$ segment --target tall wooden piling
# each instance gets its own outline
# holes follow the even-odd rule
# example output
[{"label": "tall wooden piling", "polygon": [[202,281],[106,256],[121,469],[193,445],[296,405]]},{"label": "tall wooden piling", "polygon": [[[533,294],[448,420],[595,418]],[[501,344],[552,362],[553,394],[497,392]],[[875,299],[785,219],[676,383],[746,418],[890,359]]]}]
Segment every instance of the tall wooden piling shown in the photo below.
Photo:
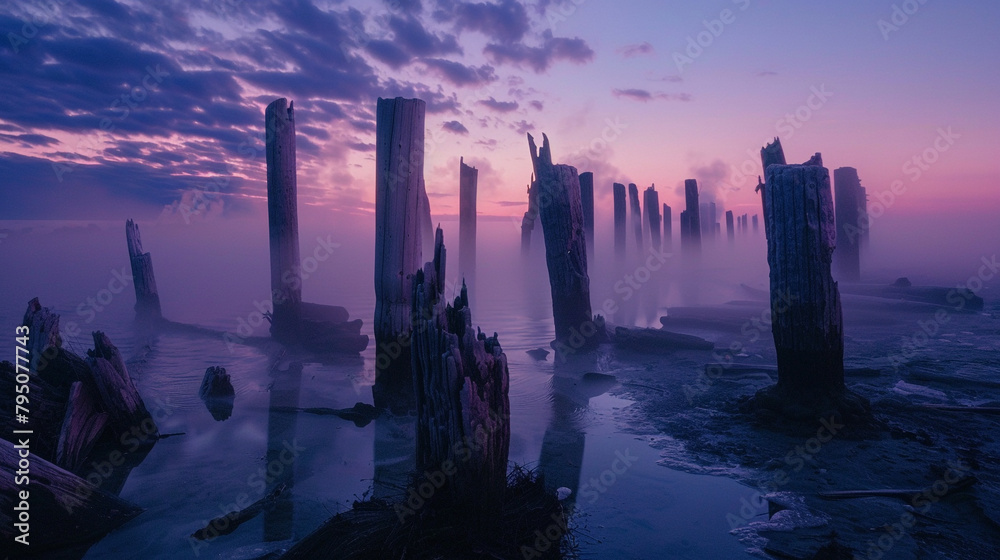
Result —
[{"label": "tall wooden piling", "polygon": [[418,99],[377,99],[376,143],[375,272],[374,278],[376,301],[373,327],[376,339],[376,386],[380,376],[385,376],[386,388],[409,383],[412,277],[420,268],[422,255],[423,207],[421,200],[426,198],[423,173],[425,102]]},{"label": "tall wooden piling", "polygon": [[732,243],[735,239],[734,222],[734,216],[732,210],[726,212],[726,216],[727,236],[728,240]]},{"label": "tall wooden piling", "polygon": [[521,252],[522,256],[526,256],[530,253],[531,241],[531,234],[534,228],[538,213],[538,204],[537,185],[533,175],[527,188],[528,198],[528,209],[523,216],[521,226]]},{"label": "tall wooden piling", "polygon": [[477,224],[477,197],[478,169],[464,164],[464,158],[460,158],[460,186],[459,269],[460,277],[470,285],[475,285],[476,263]]},{"label": "tall wooden piling", "polygon": [[626,188],[624,184],[618,183],[613,183],[614,212],[614,240],[615,254],[618,259],[624,259],[626,252]]},{"label": "tall wooden piling", "polygon": [[650,186],[644,192],[644,197],[643,204],[650,235],[651,246],[656,250],[660,250],[662,245],[661,236],[661,220],[658,194],[654,186]]},{"label": "tall wooden piling", "polygon": [[298,233],[295,134],[293,104],[281,97],[268,105],[265,112],[267,184],[271,280],[273,315],[271,325],[272,336],[281,340],[295,339],[298,334],[301,316],[301,274]]},{"label": "tall wooden piling", "polygon": [[839,280],[853,282],[860,281],[860,248],[863,223],[862,218],[863,196],[859,177],[856,168],[842,167],[834,170],[834,180],[836,216],[836,248],[834,254],[834,261]]},{"label": "tall wooden piling", "polygon": [[156,320],[162,318],[161,307],[154,275],[150,253],[143,251],[139,227],[130,218],[126,223],[126,237],[136,299],[135,310],[137,320]]},{"label": "tall wooden piling", "polygon": [[642,255],[644,251],[643,245],[643,229],[641,208],[637,186],[633,183],[628,184],[628,191],[630,206],[630,219],[632,224],[636,242],[635,246],[637,255]]},{"label": "tall wooden piling", "polygon": [[759,215],[755,214],[752,217],[752,222],[753,230],[754,234],[757,234],[759,230],[759,225],[758,216]]},{"label": "tall wooden piling", "polygon": [[838,288],[831,275],[831,258],[834,250],[836,230],[829,172],[822,164],[821,157],[817,154],[808,163],[800,165],[768,164],[765,184],[767,205],[764,215],[767,235],[772,327],[778,362],[778,392],[792,398],[833,397],[844,392],[842,312]]},{"label": "tall wooden piling", "polygon": [[509,375],[506,357],[495,334],[489,338],[472,327],[467,288],[463,287],[453,306],[446,303],[444,295],[446,253],[441,229],[437,229],[434,257],[413,279],[411,313],[414,320],[412,363],[414,392],[417,411],[416,444],[417,472],[435,471],[448,463],[456,467],[434,497],[436,504],[451,502],[471,507],[474,513],[496,508],[500,497],[505,490],[510,439],[509,414]]},{"label": "tall wooden piling", "polygon": [[580,174],[579,178],[581,193],[581,202],[583,210],[584,225],[588,255],[593,262],[594,250],[594,232],[595,228],[594,205],[594,176],[592,172],[585,172]]},{"label": "tall wooden piling", "polygon": [[662,215],[663,223],[663,238],[664,246],[668,249],[672,247],[672,210],[670,206],[666,204],[663,204],[663,211]]},{"label": "tall wooden piling", "polygon": [[690,248],[696,252],[700,252],[701,240],[700,208],[697,181],[693,179],[687,179],[685,182],[685,196],[688,227],[688,243]]},{"label": "tall wooden piling", "polygon": [[527,134],[535,174],[538,182],[541,197],[548,201],[539,209],[545,241],[547,266],[549,274],[556,340],[577,349],[594,347],[599,341],[591,310],[589,280],[583,226],[582,206],[579,195],[578,174],[572,166],[553,163],[549,141],[544,135],[541,149],[536,148],[533,137]]},{"label": "tall wooden piling", "polygon": [[[774,141],[768,144],[761,149],[761,160],[765,179],[767,175],[767,169],[771,164],[781,165],[785,165],[786,161],[782,146],[779,138],[775,137]],[[768,212],[768,206],[767,191],[765,187],[765,183],[760,181],[755,190],[761,194],[762,207],[764,219],[765,235],[767,235],[768,229],[768,222],[766,217]]]}]

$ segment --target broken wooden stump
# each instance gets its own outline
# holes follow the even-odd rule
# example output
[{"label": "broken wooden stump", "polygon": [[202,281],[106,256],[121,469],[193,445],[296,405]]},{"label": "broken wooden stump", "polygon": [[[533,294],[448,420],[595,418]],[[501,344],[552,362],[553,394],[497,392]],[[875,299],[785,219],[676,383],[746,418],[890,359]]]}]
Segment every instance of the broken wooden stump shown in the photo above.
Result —
[{"label": "broken wooden stump", "polygon": [[[768,144],[761,149],[761,154],[762,168],[766,179],[767,169],[771,164],[781,165],[785,165],[786,161],[782,146],[779,138],[775,137],[774,141]],[[755,190],[761,194],[762,207],[763,211],[762,213],[765,229],[765,235],[768,235],[768,224],[767,220],[768,210],[768,195],[765,183],[760,180]]]},{"label": "broken wooden stump", "polygon": [[[487,511],[496,506],[507,486],[507,463],[510,440],[508,389],[509,377],[506,357],[495,335],[489,338],[472,327],[466,286],[451,306],[444,299],[444,279],[446,256],[442,231],[437,229],[434,258],[414,277],[411,315],[414,319],[412,365],[417,416],[416,455],[418,472],[444,471],[453,473],[434,499],[466,506],[477,512]],[[539,184],[546,185],[547,171],[539,175]],[[542,208],[543,224],[546,209]]]},{"label": "broken wooden stump", "polygon": [[636,255],[644,255],[642,213],[637,186],[633,183],[629,183],[628,188],[628,193],[630,205],[630,220],[632,224],[636,242],[635,251]]},{"label": "broken wooden stump", "polygon": [[697,182],[695,179],[687,179],[685,182],[685,210],[682,216],[682,245],[692,254],[700,253],[701,241],[701,232],[699,198]]},{"label": "broken wooden stump", "polygon": [[594,231],[595,227],[594,206],[594,176],[592,172],[585,172],[580,174],[579,178],[581,194],[581,202],[583,211],[584,225],[588,254],[592,263],[594,252]]},{"label": "broken wooden stump", "polygon": [[70,389],[64,418],[60,430],[54,463],[71,472],[78,472],[83,468],[95,445],[110,422],[109,415],[101,410],[100,402],[89,387],[81,382],[74,382]]},{"label": "broken wooden stump", "polygon": [[533,176],[527,189],[529,201],[528,204],[528,209],[523,216],[521,226],[521,255],[526,256],[530,253],[531,241],[531,236],[538,214],[538,203],[537,184]]},{"label": "broken wooden stump", "polygon": [[834,252],[834,262],[839,280],[854,282],[860,281],[860,237],[863,225],[861,220],[862,216],[862,189],[856,168],[842,167],[834,170],[836,229],[836,248]]},{"label": "broken wooden stump", "polygon": [[[15,444],[0,438],[0,534],[5,542],[11,543],[20,532],[16,525],[15,506],[19,505],[21,492],[28,492],[30,507],[30,532],[26,549],[35,557],[64,557],[56,554],[66,554],[69,558],[74,550],[80,558],[88,547],[144,511],[137,506],[95,487],[82,478],[32,453],[27,488],[16,483],[19,457]],[[12,543],[8,547],[20,546]]]},{"label": "broken wooden stump", "polygon": [[271,284],[273,311],[270,333],[277,339],[285,341],[296,340],[300,328],[301,279],[297,211],[297,186],[294,115],[293,104],[281,97],[268,105],[265,111],[267,183]]},{"label": "broken wooden stump", "polygon": [[626,188],[624,184],[614,183],[613,186],[614,211],[614,245],[616,258],[620,260],[624,259],[626,252]]},{"label": "broken wooden stump", "polygon": [[375,273],[374,278],[376,298],[374,329],[377,347],[376,378],[377,407],[384,405],[382,388],[392,393],[410,386],[410,381],[411,278],[421,267],[423,229],[421,223],[424,210],[422,200],[426,199],[423,168],[424,162],[424,128],[426,104],[423,100],[398,98],[392,99],[378,98],[376,132],[376,196]]},{"label": "broken wooden stump", "polygon": [[206,371],[199,389],[199,396],[215,420],[220,421],[226,420],[231,416],[234,405],[235,391],[229,375],[223,367],[217,366],[210,366]]},{"label": "broken wooden stump", "polygon": [[135,310],[137,320],[159,320],[162,316],[160,301],[154,275],[151,257],[150,253],[143,251],[139,228],[132,219],[126,221],[126,236],[133,282],[136,298]]},{"label": "broken wooden stump", "polygon": [[735,241],[734,220],[733,212],[731,210],[726,212],[726,217],[727,237],[730,243],[732,243]]},{"label": "broken wooden stump", "polygon": [[89,381],[96,390],[96,394],[103,410],[109,415],[109,427],[118,439],[127,434],[134,436],[133,430],[141,429],[147,437],[141,442],[142,447],[151,447],[158,437],[158,431],[155,422],[146,407],[130,377],[120,352],[103,332],[95,331],[93,335],[95,348],[87,352],[88,356],[86,360],[90,368]]},{"label": "broken wooden stump", "polygon": [[753,230],[754,234],[757,234],[759,230],[758,220],[758,216],[759,215],[755,214],[752,217],[752,222]]},{"label": "broken wooden stump", "polygon": [[543,146],[538,150],[531,135],[527,134],[530,152],[541,195],[548,199],[548,203],[542,206],[540,214],[545,241],[547,266],[549,274],[556,340],[563,343],[578,338],[584,333],[581,345],[573,345],[576,350],[597,346],[599,339],[591,309],[589,279],[587,268],[587,259],[583,229],[582,207],[579,197],[578,175],[572,166],[553,164],[548,138],[543,135]]},{"label": "broken wooden stump", "polygon": [[666,249],[670,249],[672,246],[672,210],[670,206],[666,204],[663,204],[663,211],[662,215],[663,223],[663,243]]},{"label": "broken wooden stump", "polygon": [[644,199],[643,203],[650,234],[650,240],[652,248],[658,251],[662,248],[661,231],[661,220],[658,194],[655,189],[655,185],[652,185],[644,191]]},{"label": "broken wooden stump", "polygon": [[459,236],[459,275],[467,284],[474,286],[475,275],[476,271],[477,201],[478,169],[464,164],[464,158],[460,158],[460,213]]}]

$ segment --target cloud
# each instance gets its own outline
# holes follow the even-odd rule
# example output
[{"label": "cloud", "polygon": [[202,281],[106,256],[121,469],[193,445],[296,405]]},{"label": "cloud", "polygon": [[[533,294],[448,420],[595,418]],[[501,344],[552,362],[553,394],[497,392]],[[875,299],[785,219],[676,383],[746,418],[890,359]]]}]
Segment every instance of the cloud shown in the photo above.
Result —
[{"label": "cloud", "polygon": [[777,72],[768,70],[764,70],[756,73],[756,76],[761,77],[768,77],[777,76],[778,74]]},{"label": "cloud", "polygon": [[716,159],[705,165],[696,166],[692,166],[689,171],[693,178],[697,179],[699,187],[699,202],[719,202],[719,189],[728,178],[730,173],[729,168],[721,159]]},{"label": "cloud", "polygon": [[680,101],[684,102],[691,101],[692,98],[690,94],[686,93],[672,94],[660,92],[651,92],[647,90],[634,88],[628,89],[613,89],[612,92],[616,97],[628,99],[636,101],[646,102],[657,99],[671,101]]},{"label": "cloud", "polygon": [[513,43],[521,40],[529,30],[530,24],[525,7],[519,2],[515,0],[502,0],[498,3],[473,3],[459,2],[454,5],[450,11],[457,28],[464,31],[476,31],[481,32],[495,41],[505,44]]},{"label": "cloud", "polygon": [[647,42],[641,42],[643,43],[628,45],[617,50],[617,52],[625,58],[631,58],[643,55],[648,55],[653,54],[654,50],[653,46]]},{"label": "cloud", "polygon": [[494,111],[502,113],[507,113],[516,110],[519,106],[516,101],[497,101],[495,98],[491,97],[489,99],[477,101],[477,104],[484,106]]},{"label": "cloud", "polygon": [[492,66],[483,65],[478,68],[464,65],[460,63],[442,59],[422,59],[421,61],[428,69],[446,81],[456,86],[472,86],[490,83],[498,79]]},{"label": "cloud", "polygon": [[534,124],[529,123],[525,120],[520,120],[519,122],[513,123],[510,126],[511,129],[515,131],[518,135],[523,136],[528,132],[535,129]]},{"label": "cloud", "polygon": [[447,121],[441,126],[446,130],[457,134],[464,135],[468,135],[469,133],[468,129],[461,123],[457,121]]},{"label": "cloud", "polygon": [[593,60],[594,53],[584,40],[577,37],[571,38],[553,37],[551,30],[545,30],[542,36],[543,41],[541,47],[530,47],[520,43],[507,44],[491,43],[484,48],[483,53],[494,64],[509,64],[519,67],[527,67],[537,73],[542,73],[557,61],[563,60],[578,64],[583,64]]},{"label": "cloud", "polygon": [[539,111],[543,110],[543,106],[544,107],[542,102],[538,100],[533,100],[529,102],[529,105],[533,108]]}]

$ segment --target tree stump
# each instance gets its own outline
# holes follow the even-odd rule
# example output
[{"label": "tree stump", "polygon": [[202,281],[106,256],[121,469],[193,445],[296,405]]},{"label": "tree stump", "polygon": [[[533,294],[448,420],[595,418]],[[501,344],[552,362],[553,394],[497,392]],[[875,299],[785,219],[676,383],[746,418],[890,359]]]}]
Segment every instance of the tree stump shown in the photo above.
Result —
[{"label": "tree stump", "polygon": [[553,164],[548,138],[543,135],[543,147],[538,150],[530,133],[528,139],[532,160],[540,191],[540,196],[548,201],[539,209],[546,249],[546,258],[551,290],[556,340],[564,344],[575,341],[570,345],[576,349],[594,347],[599,341],[595,336],[597,329],[594,324],[591,309],[589,282],[578,174],[573,166]]},{"label": "tree stump", "polygon": [[489,338],[472,327],[467,288],[464,284],[453,305],[447,305],[444,299],[444,278],[446,255],[441,228],[436,233],[434,259],[415,275],[412,285],[412,316],[414,321],[412,363],[414,392],[417,409],[416,452],[417,472],[443,472],[451,477],[437,496],[482,510],[496,506],[505,489],[510,439],[509,416],[509,375],[506,357],[495,335]]},{"label": "tree stump", "polygon": [[375,283],[376,301],[374,328],[377,347],[376,352],[382,358],[376,360],[376,380],[382,377],[387,386],[409,386],[410,353],[409,340],[411,329],[411,280],[421,265],[425,190],[423,169],[424,161],[425,102],[418,99],[379,99],[377,103],[376,146],[376,188]]},{"label": "tree stump", "polygon": [[137,320],[156,320],[162,318],[161,307],[154,275],[150,253],[143,251],[139,228],[130,218],[126,223],[126,237],[136,299],[135,310]]},{"label": "tree stump", "polygon": [[301,278],[297,213],[297,192],[295,134],[293,104],[281,97],[269,104],[265,111],[267,184],[271,284],[273,311],[271,326],[271,335],[280,340],[296,340],[300,328]]},{"label": "tree stump", "polygon": [[843,343],[843,326],[839,292],[830,271],[835,239],[833,203],[828,172],[818,155],[804,165],[769,164],[767,168],[765,221],[767,237],[772,327],[778,362],[778,393],[798,398],[835,397],[844,392]]}]

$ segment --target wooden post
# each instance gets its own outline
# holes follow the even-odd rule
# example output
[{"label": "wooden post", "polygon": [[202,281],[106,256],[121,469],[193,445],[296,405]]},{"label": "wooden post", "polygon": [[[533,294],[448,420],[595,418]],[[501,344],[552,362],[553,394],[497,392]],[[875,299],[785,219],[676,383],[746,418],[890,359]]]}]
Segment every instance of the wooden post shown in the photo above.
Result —
[{"label": "wooden post", "polygon": [[591,308],[587,259],[583,228],[582,206],[579,196],[578,174],[573,166],[553,164],[548,138],[543,135],[543,145],[539,151],[529,133],[528,142],[541,196],[548,201],[540,209],[546,248],[546,258],[550,282],[556,340],[561,343],[571,345],[574,349],[589,348],[597,345],[601,341],[596,335],[597,328],[594,324]]},{"label": "wooden post", "polygon": [[726,212],[727,237],[730,243],[734,242],[735,238],[734,225],[734,218],[732,210]]},{"label": "wooden post", "polygon": [[860,237],[863,230],[862,216],[863,196],[857,169],[849,167],[842,167],[834,170],[834,178],[836,217],[836,247],[834,255],[839,280],[855,282],[860,281]]},{"label": "wooden post", "polygon": [[842,312],[838,288],[831,275],[830,268],[836,233],[833,203],[828,170],[823,167],[820,155],[816,154],[808,163],[800,165],[771,164],[767,166],[765,223],[767,235],[772,327],[778,362],[778,392],[793,397],[833,397],[844,392]]},{"label": "wooden post", "polygon": [[[765,178],[768,166],[773,164],[782,165],[787,164],[779,138],[775,137],[774,141],[768,144],[761,149],[761,155],[762,167]],[[763,213],[764,219],[765,235],[767,235],[768,229],[768,222],[766,217],[768,210],[768,197],[765,183],[760,181],[756,189],[761,195]]]},{"label": "wooden post", "polygon": [[537,185],[533,175],[527,190],[529,199],[528,208],[522,219],[521,230],[521,253],[523,257],[530,253],[531,239],[531,233],[534,227],[538,212],[538,204]]},{"label": "wooden post", "polygon": [[150,252],[143,252],[139,228],[132,219],[126,221],[126,237],[128,248],[134,288],[136,296],[135,310],[137,320],[157,320],[162,318],[161,307],[154,275]]},{"label": "wooden post", "polygon": [[661,235],[661,219],[659,211],[660,207],[659,205],[658,194],[654,185],[645,190],[643,204],[645,210],[646,218],[649,228],[651,245],[654,249],[660,250],[662,246]]},{"label": "wooden post", "polygon": [[613,183],[614,209],[614,238],[615,252],[616,256],[619,260],[624,259],[626,252],[626,188],[624,184],[618,183]]},{"label": "wooden post", "polygon": [[[417,472],[442,471],[442,465],[452,465],[456,468],[434,499],[458,502],[480,512],[497,507],[498,499],[505,490],[510,439],[509,374],[506,357],[495,334],[489,338],[472,327],[467,289],[465,285],[453,305],[447,305],[444,296],[444,280],[446,255],[441,228],[436,231],[434,258],[413,278],[411,315],[414,321],[412,363],[414,391],[417,411],[416,444]],[[466,455],[456,457],[461,448]],[[546,210],[542,208],[543,222]]]},{"label": "wooden post", "polygon": [[633,183],[628,184],[628,192],[631,211],[631,220],[636,241],[636,255],[642,256],[644,252],[643,243],[643,234],[642,215],[637,186]]},{"label": "wooden post", "polygon": [[280,340],[293,340],[297,337],[300,323],[301,289],[301,274],[298,233],[295,134],[293,104],[287,102],[285,98],[280,98],[268,105],[265,112],[267,184],[271,280],[273,311],[271,335]]},{"label": "wooden post", "polygon": [[410,355],[409,338],[411,330],[411,279],[421,266],[424,200],[426,196],[423,176],[425,104],[423,100],[398,98],[378,99],[376,131],[375,286],[376,299],[374,323],[376,342],[376,378],[383,377],[380,387],[409,386]]},{"label": "wooden post", "polygon": [[477,229],[477,196],[478,170],[465,164],[463,157],[460,161],[460,188],[459,269],[460,277],[470,285],[475,286]]},{"label": "wooden post", "polygon": [[581,202],[583,211],[584,225],[588,255],[592,262],[594,254],[594,233],[595,228],[594,205],[594,177],[592,172],[585,172],[580,174],[579,178],[581,193]]},{"label": "wooden post", "polygon": [[693,179],[687,179],[685,182],[685,196],[688,227],[688,239],[689,247],[696,253],[700,252],[701,240],[701,233],[699,199],[697,181]]},{"label": "wooden post", "polygon": [[663,204],[663,212],[662,216],[663,222],[663,236],[664,246],[669,250],[672,246],[672,210],[670,206],[666,204]]},{"label": "wooden post", "polygon": [[752,222],[753,230],[754,234],[758,234],[759,228],[758,216],[759,215],[755,214],[752,217]]}]

